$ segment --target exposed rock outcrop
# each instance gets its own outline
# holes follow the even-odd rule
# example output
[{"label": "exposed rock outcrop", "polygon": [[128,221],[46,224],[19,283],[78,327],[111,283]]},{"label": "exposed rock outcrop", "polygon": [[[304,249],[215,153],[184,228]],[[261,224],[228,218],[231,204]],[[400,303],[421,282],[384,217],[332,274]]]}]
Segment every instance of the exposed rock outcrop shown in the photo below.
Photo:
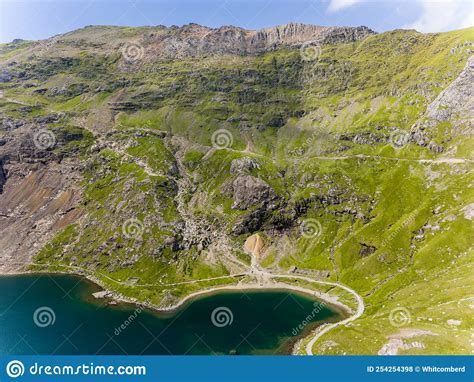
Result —
[{"label": "exposed rock outcrop", "polygon": [[439,334],[427,330],[404,328],[399,331],[401,332],[388,336],[389,341],[378,351],[378,355],[397,355],[400,350],[420,349],[424,349],[425,347],[424,343],[419,340],[411,342],[406,342],[406,340],[416,337],[435,336]]},{"label": "exposed rock outcrop", "polygon": [[[217,28],[210,28],[192,23],[181,27],[175,26],[168,27],[160,26],[146,28],[129,38],[120,27],[90,26],[63,35],[40,41],[24,53],[42,56],[46,47],[54,43],[54,51],[77,49],[86,48],[114,52],[127,50],[131,46],[130,52],[138,55],[146,61],[153,61],[157,59],[171,59],[201,56],[212,54],[256,54],[276,49],[280,47],[298,47],[307,42],[312,42],[320,44],[330,44],[352,42],[376,33],[365,26],[353,27],[328,27],[297,23],[293,23],[257,30],[249,30],[233,26],[224,26]],[[55,65],[73,65],[75,62],[62,60]],[[4,72],[1,78],[9,79],[9,73]]]},{"label": "exposed rock outcrop", "polygon": [[426,114],[429,118],[439,121],[446,121],[454,117],[470,119],[472,124],[472,115],[474,115],[474,90],[473,86],[474,80],[474,56],[471,56],[468,60],[466,66],[460,74],[447,88],[443,90],[433,102],[428,106]]},{"label": "exposed rock outcrop", "polygon": [[244,157],[242,158],[235,159],[231,162],[230,173],[233,174],[243,174],[247,173],[252,170],[260,168],[260,166],[257,161],[252,158],[248,157]]},{"label": "exposed rock outcrop", "polygon": [[22,174],[28,171],[24,164],[17,164],[9,165],[10,171],[13,175],[9,178],[0,197],[0,248],[0,268],[2,272],[21,269],[54,234],[78,219],[81,215],[82,211],[76,208],[81,197],[81,190],[76,186],[79,182],[79,178],[75,173],[74,166],[63,164],[50,163],[28,173]]},{"label": "exposed rock outcrop", "polygon": [[359,254],[361,257],[365,257],[368,256],[376,251],[376,247],[364,243],[360,243],[360,247]]},{"label": "exposed rock outcrop", "polygon": [[[4,122],[1,126],[5,132],[0,151],[0,271],[5,272],[22,269],[23,265],[29,261],[54,234],[79,218],[83,212],[78,207],[82,192],[79,182],[81,178],[80,174],[80,166],[73,160],[62,158],[51,150],[41,149],[35,145],[34,133],[39,130],[36,126],[23,120],[18,120],[22,122],[18,127],[12,130]],[[68,133],[57,134],[59,146]],[[42,117],[46,123],[48,116]]]},{"label": "exposed rock outcrop", "polygon": [[362,39],[375,32],[364,26],[356,27],[326,27],[297,23],[288,24],[259,30],[248,30],[232,26],[225,26],[215,29],[193,24],[189,24],[179,28],[178,27],[164,28],[155,32],[149,33],[143,37],[144,45],[148,46],[153,56],[158,57],[162,56],[173,57],[198,56],[208,54],[254,54],[275,49],[279,47],[299,46],[306,42],[323,43],[333,43],[350,42]]},{"label": "exposed rock outcrop", "polygon": [[3,164],[3,160],[4,159],[0,158],[0,195],[3,191],[3,186],[5,185],[6,181],[6,172],[4,169]]},{"label": "exposed rock outcrop", "polygon": [[232,208],[237,209],[244,210],[256,205],[269,202],[277,198],[276,194],[272,188],[264,181],[251,175],[240,175],[229,185],[225,186],[223,192],[231,195],[234,201]]},{"label": "exposed rock outcrop", "polygon": [[271,211],[264,206],[257,209],[248,213],[241,218],[238,222],[236,222],[232,228],[232,233],[235,235],[239,235],[254,232],[260,229],[265,222],[269,217]]}]

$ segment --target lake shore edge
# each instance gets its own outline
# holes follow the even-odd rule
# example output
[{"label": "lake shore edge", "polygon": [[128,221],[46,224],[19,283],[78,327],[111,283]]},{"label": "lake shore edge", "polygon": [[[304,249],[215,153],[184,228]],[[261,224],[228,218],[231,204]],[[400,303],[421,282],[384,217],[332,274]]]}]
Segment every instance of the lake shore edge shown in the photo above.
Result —
[{"label": "lake shore edge", "polygon": [[278,282],[262,286],[256,283],[248,283],[237,285],[227,285],[214,287],[200,290],[189,294],[181,298],[177,303],[167,306],[162,306],[144,301],[140,301],[135,298],[125,296],[117,292],[101,281],[97,277],[74,272],[70,272],[54,271],[50,272],[33,270],[34,271],[18,271],[6,273],[0,273],[0,277],[4,277],[24,275],[47,274],[69,275],[81,277],[101,288],[101,292],[107,293],[108,296],[103,298],[95,298],[96,300],[107,299],[121,303],[144,306],[156,312],[165,314],[174,313],[182,307],[202,297],[213,295],[222,292],[231,292],[235,291],[239,292],[263,292],[272,290],[277,291],[291,291],[322,303],[342,315],[350,315],[353,311],[350,307],[325,293],[285,283]]},{"label": "lake shore edge", "polygon": [[[102,300],[115,302],[106,304],[114,307],[119,305],[117,304],[130,305],[147,308],[157,315],[168,315],[173,314],[186,306],[203,297],[210,296],[225,292],[254,292],[277,291],[289,291],[304,296],[313,300],[332,310],[338,316],[336,321],[332,319],[327,322],[323,322],[314,327],[308,332],[306,328],[302,330],[300,335],[290,339],[292,351],[288,354],[296,355],[301,343],[310,336],[320,327],[343,321],[353,314],[353,310],[349,307],[335,298],[325,293],[289,284],[278,282],[262,286],[256,283],[248,283],[236,285],[227,285],[203,289],[189,294],[183,297],[176,303],[165,307],[154,304],[148,301],[140,301],[135,298],[125,296],[113,290],[101,280],[94,276],[78,272],[25,270],[5,273],[0,273],[0,277],[11,277],[23,275],[52,275],[50,274],[77,276],[86,280],[91,283],[94,287],[101,290],[90,294],[86,299],[91,303],[97,302]],[[107,297],[94,297],[93,293],[103,292]]]}]

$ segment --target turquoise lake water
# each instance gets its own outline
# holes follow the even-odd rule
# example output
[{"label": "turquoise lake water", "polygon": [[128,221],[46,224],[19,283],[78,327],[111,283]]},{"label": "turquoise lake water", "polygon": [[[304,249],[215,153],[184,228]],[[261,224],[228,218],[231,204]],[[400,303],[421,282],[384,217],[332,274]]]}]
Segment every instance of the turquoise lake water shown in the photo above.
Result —
[{"label": "turquoise lake water", "polygon": [[224,292],[198,298],[174,312],[164,315],[129,304],[107,305],[105,301],[91,299],[91,293],[98,290],[96,286],[84,279],[76,276],[43,274],[0,277],[0,354],[155,354],[287,354],[291,352],[292,345],[298,337],[320,323],[342,319],[340,313],[305,296],[287,291],[264,291]]}]

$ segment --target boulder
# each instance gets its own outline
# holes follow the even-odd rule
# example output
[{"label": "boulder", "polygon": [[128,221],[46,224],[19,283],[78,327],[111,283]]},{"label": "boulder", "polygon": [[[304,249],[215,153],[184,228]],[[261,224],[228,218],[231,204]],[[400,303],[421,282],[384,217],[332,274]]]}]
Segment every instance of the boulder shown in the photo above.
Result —
[{"label": "boulder", "polygon": [[276,199],[277,197],[273,189],[264,181],[256,177],[249,175],[240,175],[229,185],[224,187],[224,193],[230,194],[234,201],[232,208],[241,210],[245,210],[252,206],[267,203]]}]

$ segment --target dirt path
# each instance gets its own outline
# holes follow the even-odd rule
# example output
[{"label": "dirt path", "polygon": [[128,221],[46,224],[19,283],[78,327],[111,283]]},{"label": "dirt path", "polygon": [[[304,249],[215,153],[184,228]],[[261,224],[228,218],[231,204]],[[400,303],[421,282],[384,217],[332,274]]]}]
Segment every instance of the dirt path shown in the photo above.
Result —
[{"label": "dirt path", "polygon": [[323,285],[327,285],[343,289],[353,295],[358,304],[355,312],[349,317],[343,320],[336,323],[328,324],[323,325],[317,328],[313,334],[314,336],[306,346],[305,350],[308,355],[313,355],[312,349],[317,340],[323,335],[335,328],[341,325],[345,325],[357,319],[363,314],[365,307],[363,299],[357,292],[349,287],[337,282],[329,282],[312,279],[312,278],[303,276],[282,274],[268,274],[273,278],[278,278],[299,279],[307,281],[313,283],[317,283]]},{"label": "dirt path", "polygon": [[[338,160],[361,159],[369,159],[384,160],[401,161],[436,164],[442,163],[451,164],[474,163],[474,159],[466,158],[447,158],[425,159],[420,159],[400,158],[394,157],[374,156],[362,154],[354,154],[356,155],[340,156],[316,156],[304,158],[292,158],[295,162],[314,159],[323,160]],[[247,145],[244,150],[238,150],[230,148],[225,148],[225,150],[243,154],[251,155],[268,159],[268,156],[253,151],[253,146],[250,139],[246,138]],[[25,106],[33,106],[21,101],[5,97],[4,99],[8,102],[16,103]],[[147,132],[158,133],[167,133],[164,131],[142,127],[140,129]],[[161,176],[161,174],[157,175],[143,162],[139,165],[147,168],[147,173],[153,176]],[[212,146],[202,159],[204,160],[211,156],[216,150],[213,146]],[[46,108],[49,112],[56,112],[54,109]],[[89,130],[93,135],[97,135],[97,132]],[[120,126],[125,127],[123,125],[117,124]]]},{"label": "dirt path", "polygon": [[[349,287],[336,282],[328,282],[316,280],[309,277],[283,274],[273,274],[268,272],[260,267],[257,260],[253,258],[250,267],[231,255],[231,246],[226,236],[218,238],[226,258],[243,266],[246,271],[229,275],[167,284],[142,284],[130,285],[125,282],[116,280],[104,274],[98,273],[98,276],[119,285],[134,287],[166,287],[197,283],[221,279],[242,277],[247,275],[255,278],[256,283],[247,283],[236,286],[227,286],[217,287],[192,293],[178,302],[177,307],[193,297],[203,294],[221,290],[230,289],[268,288],[283,287],[294,290],[300,290],[305,289],[275,282],[274,278],[301,279],[313,283],[341,288],[353,295],[358,304],[356,312],[349,317],[339,322],[321,326],[313,333],[313,337],[306,346],[306,353],[311,355],[313,346],[320,337],[329,331],[341,325],[345,325],[359,318],[364,312],[364,303],[362,297]],[[177,180],[178,187],[177,208],[185,223],[185,231],[191,236],[196,233],[206,231],[202,222],[189,213],[185,197],[188,192],[193,189],[193,185],[185,166],[181,163],[179,152],[175,156],[180,176]],[[362,159],[370,159],[404,161],[412,161],[422,163],[444,163],[455,164],[473,161],[469,159],[459,158],[413,159],[384,157],[360,155],[334,157],[320,156],[306,159],[333,160]],[[115,142],[106,140],[102,135],[92,131],[98,143],[104,144],[125,158],[134,162],[150,176],[167,176],[164,174],[155,172],[144,159],[133,157]],[[253,152],[248,140],[246,150],[237,150],[229,148],[227,150],[244,154],[267,158],[267,156]],[[92,279],[98,279],[89,271],[80,267],[66,266],[65,268],[75,273],[86,274]],[[211,148],[203,159],[212,155],[215,149]],[[24,105],[27,104],[7,98],[8,101]],[[300,158],[295,158],[294,161],[300,161]],[[35,266],[44,264],[31,264]],[[306,290],[311,293],[315,291]]]},{"label": "dirt path", "polygon": [[[302,158],[294,158],[288,157],[287,160],[292,160],[296,162],[304,161],[313,159],[330,161],[345,160],[358,159],[379,160],[398,161],[422,163],[438,164],[439,163],[455,164],[470,163],[474,163],[474,159],[466,158],[447,158],[425,159],[416,159],[392,157],[376,156],[361,154],[354,154],[356,155],[340,156],[314,156]],[[244,150],[239,150],[228,148],[226,150],[238,153],[251,155],[268,159],[269,157],[249,150],[248,147]],[[206,155],[206,157],[211,156],[215,149],[211,149]]]},{"label": "dirt path", "polygon": [[[197,283],[228,278],[235,278],[246,276],[250,276],[255,277],[256,283],[244,283],[237,285],[215,287],[194,292],[186,296],[179,301],[175,305],[164,308],[148,304],[149,307],[158,310],[174,310],[189,300],[202,295],[225,290],[238,290],[287,289],[315,296],[332,304],[339,305],[349,311],[351,310],[344,304],[335,299],[331,299],[317,291],[275,281],[275,279],[300,279],[312,283],[340,288],[351,294],[357,302],[357,309],[351,316],[339,322],[323,325],[317,328],[311,335],[313,336],[307,344],[305,348],[306,354],[313,355],[313,348],[318,339],[331,330],[339,326],[347,324],[357,319],[363,314],[365,307],[363,299],[356,291],[347,286],[337,282],[322,281],[304,276],[284,274],[274,274],[267,271],[258,266],[256,261],[252,260],[252,264],[249,271],[230,275],[165,284],[137,284],[131,285],[121,281],[116,280],[106,275],[100,273],[97,275],[119,285],[131,287],[166,287]],[[107,289],[99,279],[88,270],[77,266],[63,266],[76,274],[86,274],[90,280],[100,285],[102,288]],[[136,303],[137,302],[110,291],[114,295],[114,299],[120,301]],[[33,263],[30,265],[45,266],[45,264],[37,264]]]}]

